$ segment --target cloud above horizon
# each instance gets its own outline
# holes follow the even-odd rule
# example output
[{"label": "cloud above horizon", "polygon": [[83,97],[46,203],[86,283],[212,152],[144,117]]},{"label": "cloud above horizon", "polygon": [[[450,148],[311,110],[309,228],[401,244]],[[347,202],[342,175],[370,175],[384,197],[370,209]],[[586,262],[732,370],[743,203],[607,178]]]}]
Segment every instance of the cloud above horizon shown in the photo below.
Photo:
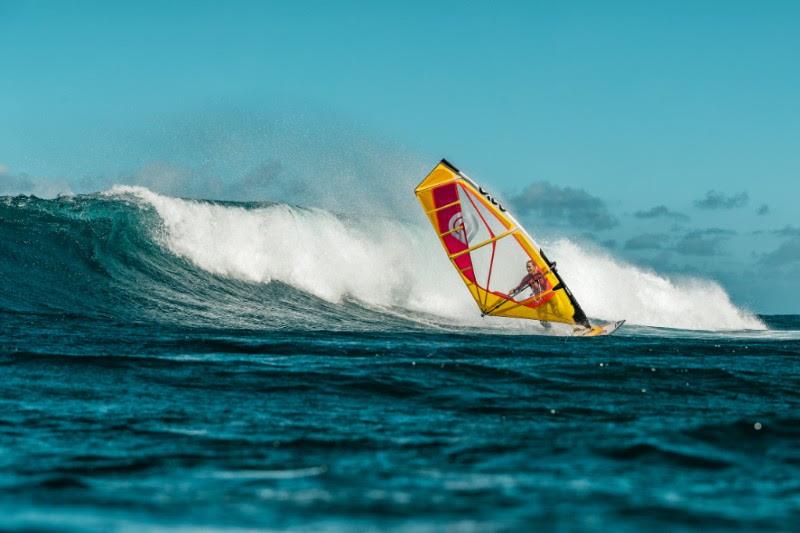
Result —
[{"label": "cloud above horizon", "polygon": [[534,214],[542,218],[547,222],[558,225],[565,225],[583,229],[602,230],[610,229],[618,225],[619,221],[609,211],[604,201],[581,189],[574,189],[570,187],[559,187],[548,182],[534,182],[525,187],[518,195],[510,197],[510,202],[521,215]]},{"label": "cloud above horizon", "polygon": [[759,263],[765,266],[774,267],[782,267],[796,263],[800,263],[800,235],[794,235],[783,242],[774,250],[764,255],[759,259]]},{"label": "cloud above horizon", "polygon": [[788,225],[780,229],[771,231],[771,233],[780,237],[800,237],[800,228]]},{"label": "cloud above horizon", "polygon": [[695,201],[694,204],[697,208],[710,210],[721,209],[730,209],[739,208],[745,206],[749,200],[749,194],[745,191],[730,195],[714,190],[710,190],[706,194],[704,198]]},{"label": "cloud above horizon", "polygon": [[637,211],[632,215],[636,218],[643,219],[668,218],[679,220],[689,220],[690,217],[682,213],[676,212],[669,209],[664,205],[658,205],[648,210],[641,210]]},{"label": "cloud above horizon", "polygon": [[682,236],[674,246],[672,250],[682,255],[699,256],[710,256],[723,255],[722,244],[728,239],[736,234],[735,231],[717,228],[708,228],[710,229],[693,230],[688,232]]},{"label": "cloud above horizon", "polygon": [[625,242],[624,247],[625,250],[635,251],[644,250],[660,250],[664,248],[664,244],[668,241],[669,237],[665,234],[655,233],[647,233],[632,237]]}]

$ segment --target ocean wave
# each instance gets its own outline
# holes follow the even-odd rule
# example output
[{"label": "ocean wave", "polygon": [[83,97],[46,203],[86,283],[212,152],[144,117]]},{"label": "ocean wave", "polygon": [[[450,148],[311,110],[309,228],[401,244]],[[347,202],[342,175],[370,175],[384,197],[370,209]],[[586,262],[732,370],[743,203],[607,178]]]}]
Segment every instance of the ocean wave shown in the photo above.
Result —
[{"label": "ocean wave", "polygon": [[[428,228],[389,218],[349,216],[283,204],[259,204],[189,200],[159,195],[143,187],[119,186],[100,194],[43,200],[30,197],[5,198],[0,204],[3,217],[0,268],[0,308],[9,311],[76,314],[92,318],[245,329],[347,330],[482,328],[498,332],[542,332],[536,323],[481,317]],[[694,278],[672,279],[563,239],[545,245],[551,258],[557,259],[561,272],[589,316],[604,319],[626,318],[629,324],[695,330],[758,330],[767,327],[754,315],[736,306],[718,283]]]}]

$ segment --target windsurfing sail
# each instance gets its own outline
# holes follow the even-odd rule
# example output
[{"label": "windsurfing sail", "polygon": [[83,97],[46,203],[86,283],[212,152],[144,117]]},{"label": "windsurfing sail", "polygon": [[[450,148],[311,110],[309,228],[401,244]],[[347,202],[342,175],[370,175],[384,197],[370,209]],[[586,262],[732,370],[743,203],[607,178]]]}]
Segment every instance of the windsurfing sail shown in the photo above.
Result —
[{"label": "windsurfing sail", "polygon": [[506,209],[485,190],[447,161],[443,159],[415,189],[416,195],[435,230],[448,257],[480,309],[482,314],[572,324],[588,328],[592,327],[583,311],[557,271],[555,263],[550,261],[531,237]]}]

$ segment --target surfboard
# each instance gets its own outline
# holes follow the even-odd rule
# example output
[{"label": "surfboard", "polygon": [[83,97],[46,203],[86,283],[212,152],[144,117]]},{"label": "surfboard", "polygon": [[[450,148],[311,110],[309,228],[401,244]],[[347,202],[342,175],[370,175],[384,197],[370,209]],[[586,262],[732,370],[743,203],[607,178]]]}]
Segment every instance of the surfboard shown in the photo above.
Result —
[{"label": "surfboard", "polygon": [[606,325],[596,325],[589,329],[578,330],[573,333],[573,336],[582,337],[604,336],[612,334],[624,324],[626,320],[620,320]]},{"label": "surfboard", "polygon": [[548,258],[542,249],[523,227],[495,197],[443,158],[416,188],[415,193],[451,263],[480,310],[482,316],[495,316],[571,324],[585,336],[608,335],[621,326],[623,321],[617,322],[615,327],[593,326],[558,271],[556,263]]}]

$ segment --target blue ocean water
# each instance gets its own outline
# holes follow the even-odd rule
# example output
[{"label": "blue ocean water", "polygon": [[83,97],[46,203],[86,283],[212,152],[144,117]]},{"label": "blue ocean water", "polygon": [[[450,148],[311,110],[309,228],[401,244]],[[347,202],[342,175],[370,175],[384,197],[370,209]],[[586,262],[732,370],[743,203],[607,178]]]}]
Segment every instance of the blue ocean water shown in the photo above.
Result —
[{"label": "blue ocean water", "polygon": [[[219,248],[210,251],[166,223],[165,210],[124,195],[97,195],[49,200],[21,197],[0,200],[0,531],[287,530],[343,530],[482,531],[797,530],[800,523],[800,369],[800,316],[761,316],[769,329],[706,331],[627,325],[614,336],[594,339],[533,335],[527,330],[473,327],[390,305],[367,304],[356,298],[324,298],[302,289],[308,277],[274,276],[268,282],[231,269]],[[218,204],[241,225],[264,205]],[[279,230],[261,220],[252,227],[266,233]],[[202,232],[214,233],[222,222],[219,217]],[[174,217],[192,217],[191,206]]]}]

